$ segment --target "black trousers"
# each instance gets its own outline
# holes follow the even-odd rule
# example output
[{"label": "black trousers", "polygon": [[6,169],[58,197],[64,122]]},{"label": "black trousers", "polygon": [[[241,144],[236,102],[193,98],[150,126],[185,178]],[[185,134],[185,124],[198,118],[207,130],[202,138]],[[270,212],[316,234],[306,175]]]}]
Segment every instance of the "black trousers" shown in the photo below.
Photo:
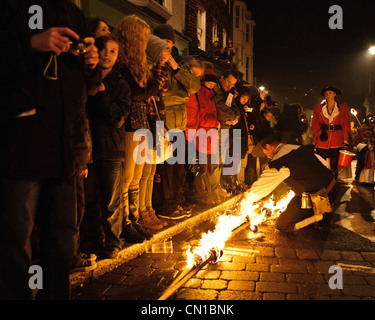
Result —
[{"label": "black trousers", "polygon": [[174,212],[179,204],[184,198],[184,185],[186,178],[186,174],[185,165],[176,163],[172,165],[166,162],[160,166],[162,166],[160,174],[161,178],[162,198],[163,199],[157,207],[158,214],[164,214],[168,215]]},{"label": "black trousers", "polygon": [[[284,212],[280,214],[276,221],[275,226],[278,230],[285,232],[291,232],[294,230],[295,224],[304,220],[314,215],[313,209],[301,209],[301,196],[296,195],[291,201]],[[340,188],[337,182],[328,195],[332,206],[335,201]],[[324,220],[328,214],[324,214]]]},{"label": "black trousers", "polygon": [[338,165],[340,152],[341,148],[337,148],[325,149],[316,148],[316,153],[322,157],[324,159],[330,158],[330,160],[331,170],[335,172],[335,175],[337,178],[338,174]]},{"label": "black trousers", "polygon": [[0,268],[0,299],[10,299],[23,300],[32,298],[31,292],[28,281],[30,277],[29,270],[32,260],[32,246],[30,237],[36,223],[40,244],[39,259],[37,263],[42,269],[43,288],[39,290],[37,298],[44,299],[70,299],[70,273],[77,235],[76,195],[76,178],[68,179],[23,180],[9,179],[0,179],[0,255],[1,259]]}]

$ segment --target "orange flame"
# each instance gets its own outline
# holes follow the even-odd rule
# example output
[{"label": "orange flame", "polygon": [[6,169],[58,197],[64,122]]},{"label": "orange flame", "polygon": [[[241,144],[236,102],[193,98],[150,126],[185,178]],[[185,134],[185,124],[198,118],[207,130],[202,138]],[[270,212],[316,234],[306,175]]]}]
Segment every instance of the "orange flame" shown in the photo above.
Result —
[{"label": "orange flame", "polygon": [[244,223],[248,218],[250,221],[251,228],[259,225],[274,214],[279,215],[285,210],[289,203],[295,195],[293,191],[290,191],[283,199],[276,203],[273,199],[273,195],[260,209],[261,203],[250,203],[250,197],[245,197],[240,204],[240,210],[236,214],[230,215],[220,215],[214,231],[210,231],[202,235],[199,246],[193,249],[189,246],[186,252],[187,258],[187,268],[191,268],[200,262],[209,259],[213,251],[218,253],[224,249],[225,243],[235,229]]}]

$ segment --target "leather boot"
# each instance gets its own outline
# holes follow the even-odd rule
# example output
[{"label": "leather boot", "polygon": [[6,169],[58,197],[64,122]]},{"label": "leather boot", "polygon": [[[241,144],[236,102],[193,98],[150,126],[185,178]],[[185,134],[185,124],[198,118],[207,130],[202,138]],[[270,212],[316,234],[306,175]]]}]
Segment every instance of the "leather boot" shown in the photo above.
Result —
[{"label": "leather boot", "polygon": [[149,210],[149,214],[151,219],[152,220],[157,224],[161,224],[163,228],[164,227],[168,225],[169,224],[165,221],[163,221],[159,219],[158,218],[154,209],[150,209],[152,210]]},{"label": "leather boot", "polygon": [[142,213],[141,211],[140,217],[139,224],[144,228],[152,230],[159,230],[163,228],[163,227],[160,223],[156,223],[151,219],[149,211],[143,211]]},{"label": "leather boot", "polygon": [[129,196],[129,215],[130,219],[134,222],[138,222],[139,220],[139,190],[137,189],[133,190],[129,190],[128,192]]}]

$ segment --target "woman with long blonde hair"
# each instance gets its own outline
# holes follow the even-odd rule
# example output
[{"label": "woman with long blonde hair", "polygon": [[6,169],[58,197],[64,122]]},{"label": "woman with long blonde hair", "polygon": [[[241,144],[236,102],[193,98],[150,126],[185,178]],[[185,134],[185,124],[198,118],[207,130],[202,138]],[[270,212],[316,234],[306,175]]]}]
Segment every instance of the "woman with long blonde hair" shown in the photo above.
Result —
[{"label": "woman with long blonde hair", "polygon": [[129,15],[122,19],[121,21],[114,31],[115,36],[120,44],[121,50],[121,54],[119,57],[119,64],[128,67],[139,86],[144,87],[147,85],[147,79],[149,75],[147,60],[146,49],[150,33],[150,27],[146,22],[135,15]]},{"label": "woman with long blonde hair", "polygon": [[120,44],[121,50],[121,54],[118,60],[119,62],[120,72],[131,88],[131,111],[125,122],[125,150],[123,195],[124,195],[123,206],[124,204],[123,235],[125,241],[133,243],[142,242],[150,236],[147,233],[139,224],[139,183],[143,172],[144,162],[140,162],[139,158],[132,156],[141,142],[136,135],[141,130],[149,130],[150,126],[148,118],[148,102],[151,97],[156,95],[159,91],[159,84],[150,71],[147,60],[146,49],[150,34],[150,26],[144,21],[135,15],[131,15],[123,18],[115,30],[114,34]]}]

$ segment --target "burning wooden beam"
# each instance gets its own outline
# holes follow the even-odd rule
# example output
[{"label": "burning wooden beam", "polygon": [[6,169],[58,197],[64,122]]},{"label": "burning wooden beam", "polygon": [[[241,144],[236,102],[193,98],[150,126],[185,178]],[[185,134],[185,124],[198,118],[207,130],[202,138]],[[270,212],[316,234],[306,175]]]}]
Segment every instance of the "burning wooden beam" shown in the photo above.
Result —
[{"label": "burning wooden beam", "polygon": [[196,256],[195,264],[190,268],[187,269],[180,274],[170,285],[163,293],[158,300],[167,300],[175,292],[180,288],[200,270],[208,264],[214,264],[219,261],[223,254],[223,250],[217,250],[217,248],[213,248],[210,250],[210,254],[208,258],[204,260],[199,256]]},{"label": "burning wooden beam", "polygon": [[253,232],[257,232],[259,226],[262,222],[275,213],[279,213],[285,210],[289,202],[294,196],[292,191],[281,201],[275,204],[272,198],[261,206],[259,204],[249,203],[245,195],[241,199],[240,203],[232,215],[220,215],[214,231],[203,234],[200,242],[200,246],[196,247],[192,252],[190,246],[186,252],[187,256],[187,269],[184,271],[175,279],[158,300],[166,300],[185,283],[195,275],[195,274],[209,263],[214,264],[219,261],[222,256],[226,241],[233,233],[250,220],[250,227]]}]

